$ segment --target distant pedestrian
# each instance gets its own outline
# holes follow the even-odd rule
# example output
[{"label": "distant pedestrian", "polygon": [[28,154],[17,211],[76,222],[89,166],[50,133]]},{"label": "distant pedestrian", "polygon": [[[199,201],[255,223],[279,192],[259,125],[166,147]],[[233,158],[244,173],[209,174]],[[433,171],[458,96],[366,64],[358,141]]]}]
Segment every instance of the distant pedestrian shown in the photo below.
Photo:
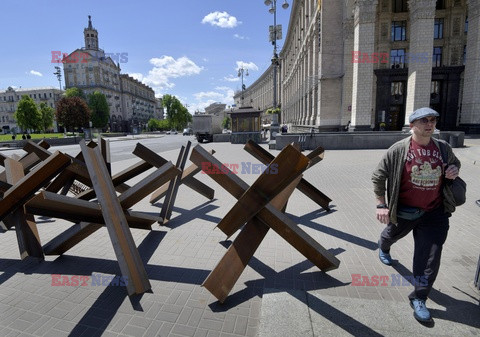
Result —
[{"label": "distant pedestrian", "polygon": [[[442,188],[445,179],[454,179],[459,175],[460,162],[455,156],[449,144],[445,142],[432,137],[439,114],[430,108],[422,108],[413,112],[409,119],[412,135],[392,145],[385,154],[373,173],[372,178],[377,202],[376,211],[376,217],[382,223],[387,225],[379,237],[379,258],[385,265],[391,265],[393,261],[390,252],[391,246],[412,231],[415,245],[414,250],[413,262],[414,290],[409,296],[410,304],[414,310],[414,317],[420,322],[431,322],[431,315],[425,303],[439,271],[442,247],[446,239],[449,227],[449,218],[455,209],[453,195]],[[443,162],[438,142],[443,142],[447,153],[448,163]],[[389,197],[387,204],[385,194]]]}]

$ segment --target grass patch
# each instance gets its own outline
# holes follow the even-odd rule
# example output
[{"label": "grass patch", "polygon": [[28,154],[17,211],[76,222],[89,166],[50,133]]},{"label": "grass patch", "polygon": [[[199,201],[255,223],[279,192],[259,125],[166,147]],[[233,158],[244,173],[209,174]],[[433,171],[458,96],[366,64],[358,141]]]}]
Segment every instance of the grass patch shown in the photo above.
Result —
[{"label": "grass patch", "polygon": [[[30,134],[32,140],[33,139],[42,139],[47,138],[45,139],[52,138],[64,138],[64,134],[62,133],[47,133],[45,134]],[[0,141],[13,141],[12,136],[12,134],[4,134],[0,135]],[[15,140],[23,140],[22,135],[23,134],[17,134]]]}]

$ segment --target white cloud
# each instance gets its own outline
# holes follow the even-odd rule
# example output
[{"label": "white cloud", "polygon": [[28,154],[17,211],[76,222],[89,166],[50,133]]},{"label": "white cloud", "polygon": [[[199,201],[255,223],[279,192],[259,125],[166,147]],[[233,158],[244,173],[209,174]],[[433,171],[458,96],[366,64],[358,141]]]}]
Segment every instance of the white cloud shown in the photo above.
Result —
[{"label": "white cloud", "polygon": [[204,111],[206,107],[213,103],[217,102],[221,102],[228,105],[232,105],[234,102],[233,100],[234,90],[229,87],[217,87],[213,89],[216,91],[200,92],[193,95],[197,101],[190,106],[188,111]]},{"label": "white cloud", "polygon": [[138,73],[129,73],[129,77],[130,76],[139,81],[142,82],[143,78],[144,78],[143,75],[144,74]]},{"label": "white cloud", "polygon": [[215,12],[210,13],[203,18],[202,22],[203,24],[208,23],[213,26],[217,26],[223,28],[233,28],[237,26],[243,22],[237,20],[236,17],[230,15],[226,12],[221,12],[217,11]]},{"label": "white cloud", "polygon": [[199,74],[203,69],[203,67],[198,66],[187,57],[182,57],[175,59],[170,56],[163,55],[161,58],[153,58],[149,61],[153,66],[146,76],[137,73],[130,75],[148,85],[152,86],[157,93],[174,87],[176,85],[170,80],[173,78],[185,77]]},{"label": "white cloud", "polygon": [[259,70],[258,66],[255,63],[251,62],[247,62],[249,63],[242,61],[236,61],[236,66],[235,70],[237,70],[243,67],[244,69],[248,69],[248,71],[257,71]]},{"label": "white cloud", "polygon": [[37,71],[33,70],[32,69],[29,73],[32,75],[42,77],[43,75],[43,74]]},{"label": "white cloud", "polygon": [[229,75],[228,77],[224,77],[224,80],[228,82],[238,82],[240,80],[238,76]]},{"label": "white cloud", "polygon": [[201,92],[194,94],[194,96],[197,100],[201,100],[207,98],[221,98],[224,96],[220,93],[211,91],[209,92]]},{"label": "white cloud", "polygon": [[236,38],[242,40],[246,39],[249,40],[249,38],[238,34],[235,34],[233,35],[235,39]]}]

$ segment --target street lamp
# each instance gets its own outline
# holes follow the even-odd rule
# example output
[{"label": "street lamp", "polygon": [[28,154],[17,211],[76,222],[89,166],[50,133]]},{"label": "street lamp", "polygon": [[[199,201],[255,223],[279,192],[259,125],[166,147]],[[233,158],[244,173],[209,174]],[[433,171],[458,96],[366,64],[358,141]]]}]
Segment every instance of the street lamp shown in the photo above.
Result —
[{"label": "street lamp", "polygon": [[[276,41],[281,38],[281,25],[277,26],[276,21],[276,8],[277,10],[276,4],[277,0],[264,0],[265,5],[270,6],[269,12],[274,15],[274,25],[270,27],[270,40],[274,46],[273,53],[272,61],[273,69],[273,109],[277,109],[277,67],[279,63],[278,60],[277,49],[277,45]],[[287,0],[285,0],[281,7],[286,10],[289,6]]]},{"label": "street lamp", "polygon": [[61,68],[59,66],[55,66],[56,72],[52,73],[55,75],[56,75],[59,82],[60,90],[62,90],[61,83]]},{"label": "street lamp", "polygon": [[242,106],[243,104],[243,98],[244,100],[243,91],[246,89],[244,83],[244,72],[246,77],[247,75],[248,77],[248,70],[246,67],[245,69],[243,65],[238,69],[238,77],[241,77],[241,82],[242,94],[241,98],[242,100]]},{"label": "street lamp", "polygon": [[[276,21],[276,8],[277,10],[276,4],[277,0],[265,0],[264,2],[266,6],[270,6],[269,12],[274,15],[274,25],[269,27],[270,35],[270,41],[274,45],[272,61],[273,71],[273,109],[277,109],[277,66],[279,65],[277,51],[277,45],[276,40],[282,38],[281,33],[281,25],[277,26]],[[284,0],[281,8],[286,9],[289,7],[287,0]],[[272,124],[277,124],[275,129],[279,130],[278,129],[278,124],[274,122]],[[271,133],[273,134],[274,129],[271,128]]]}]

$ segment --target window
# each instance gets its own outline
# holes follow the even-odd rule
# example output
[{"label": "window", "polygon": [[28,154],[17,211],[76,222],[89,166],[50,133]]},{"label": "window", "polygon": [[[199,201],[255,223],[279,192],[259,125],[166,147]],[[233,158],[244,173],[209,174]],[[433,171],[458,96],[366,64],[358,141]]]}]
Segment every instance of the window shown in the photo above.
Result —
[{"label": "window", "polygon": [[405,41],[406,39],[406,26],[407,22],[405,21],[393,21],[392,24],[391,37],[392,41]]},{"label": "window", "polygon": [[403,12],[407,12],[408,10],[407,4],[407,0],[392,0],[392,12],[397,13]]},{"label": "window", "polygon": [[52,98],[52,93],[49,93],[49,97]]},{"label": "window", "polygon": [[432,81],[431,84],[431,98],[434,99],[435,99],[439,96],[440,92],[440,88],[441,82],[439,81]]},{"label": "window", "polygon": [[468,32],[468,16],[466,16],[465,22],[465,26],[464,33],[467,34]]},{"label": "window", "polygon": [[435,67],[440,67],[442,64],[442,47],[434,47],[433,51],[432,66]]},{"label": "window", "polygon": [[434,39],[443,39],[443,27],[444,19],[442,18],[438,18],[440,19],[435,19],[434,30]]},{"label": "window", "polygon": [[436,10],[440,10],[445,9],[445,0],[437,0],[436,3]]},{"label": "window", "polygon": [[34,99],[36,99],[36,94],[34,94]]},{"label": "window", "polygon": [[391,82],[391,96],[395,96],[397,99],[404,94],[404,91],[403,82]]},{"label": "window", "polygon": [[390,52],[390,65],[392,69],[397,68],[403,68],[405,63],[405,49],[392,49]]}]

